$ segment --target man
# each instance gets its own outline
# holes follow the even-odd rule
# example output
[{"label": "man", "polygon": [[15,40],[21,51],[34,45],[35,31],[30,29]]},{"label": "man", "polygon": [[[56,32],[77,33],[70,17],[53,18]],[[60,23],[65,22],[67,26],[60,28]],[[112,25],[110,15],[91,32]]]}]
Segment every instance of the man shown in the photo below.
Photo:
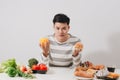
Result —
[{"label": "man", "polygon": [[50,35],[47,36],[47,37],[49,40],[50,41],[46,43],[45,46],[41,46],[41,43],[40,46],[42,50],[42,55],[41,53],[42,60],[46,63],[48,62],[50,66],[58,66],[65,67],[73,65],[71,64],[78,65],[79,65],[80,61],[81,55],[82,48],[78,48],[77,49],[74,47],[78,45],[76,44],[80,44],[81,47],[84,46],[80,43],[80,39],[68,33],[70,29],[69,22],[70,24],[70,19],[67,15],[63,14],[56,14],[53,19],[53,24],[54,34]]}]

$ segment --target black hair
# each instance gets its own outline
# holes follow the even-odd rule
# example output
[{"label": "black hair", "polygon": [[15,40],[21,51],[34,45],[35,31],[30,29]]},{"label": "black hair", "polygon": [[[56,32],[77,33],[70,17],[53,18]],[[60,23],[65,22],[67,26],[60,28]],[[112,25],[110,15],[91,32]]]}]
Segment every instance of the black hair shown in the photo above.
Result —
[{"label": "black hair", "polygon": [[67,15],[60,13],[58,14],[56,14],[53,19],[53,23],[55,24],[57,22],[63,23],[67,23],[69,26],[70,20],[70,19]]}]

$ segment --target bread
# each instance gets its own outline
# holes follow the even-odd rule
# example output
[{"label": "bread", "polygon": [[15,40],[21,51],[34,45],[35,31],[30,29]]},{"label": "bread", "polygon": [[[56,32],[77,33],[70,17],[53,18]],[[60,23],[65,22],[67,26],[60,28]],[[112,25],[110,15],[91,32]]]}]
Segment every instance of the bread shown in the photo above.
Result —
[{"label": "bread", "polygon": [[74,74],[76,76],[88,78],[93,78],[94,76],[94,74],[93,73],[89,73],[86,71],[78,70],[80,71],[75,71]]}]

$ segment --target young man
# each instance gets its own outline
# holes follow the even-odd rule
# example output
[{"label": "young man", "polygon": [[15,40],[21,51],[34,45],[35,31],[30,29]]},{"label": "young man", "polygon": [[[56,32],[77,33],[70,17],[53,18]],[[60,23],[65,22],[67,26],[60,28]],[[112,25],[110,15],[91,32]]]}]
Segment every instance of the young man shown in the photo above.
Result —
[{"label": "young man", "polygon": [[76,43],[80,43],[80,39],[68,33],[70,28],[69,23],[70,23],[70,19],[67,15],[63,14],[56,14],[53,19],[53,23],[54,33],[55,34],[49,35],[46,37],[50,40],[48,41],[50,42],[46,43],[46,46],[41,46],[41,43],[40,46],[42,50],[42,55],[41,53],[42,60],[46,63],[48,62],[50,66],[58,66],[65,67],[73,65],[71,64],[78,65],[79,65],[81,56],[81,53],[79,53],[83,50],[79,48],[77,49],[74,48],[74,45],[76,45]]}]

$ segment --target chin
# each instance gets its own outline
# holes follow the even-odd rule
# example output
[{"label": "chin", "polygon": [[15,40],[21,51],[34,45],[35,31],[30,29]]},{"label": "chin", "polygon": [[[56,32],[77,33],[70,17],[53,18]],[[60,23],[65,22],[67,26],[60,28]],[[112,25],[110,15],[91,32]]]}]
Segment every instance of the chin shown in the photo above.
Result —
[{"label": "chin", "polygon": [[64,39],[59,37],[58,40],[58,41],[63,42],[64,42]]}]

